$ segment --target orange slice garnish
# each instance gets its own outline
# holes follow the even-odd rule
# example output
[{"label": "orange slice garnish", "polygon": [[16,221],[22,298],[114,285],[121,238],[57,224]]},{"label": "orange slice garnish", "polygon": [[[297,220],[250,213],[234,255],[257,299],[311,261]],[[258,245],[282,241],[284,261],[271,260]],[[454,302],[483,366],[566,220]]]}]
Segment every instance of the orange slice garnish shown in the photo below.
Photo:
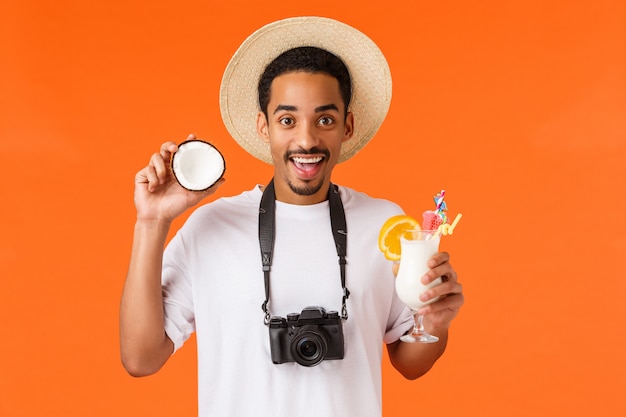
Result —
[{"label": "orange slice garnish", "polygon": [[407,215],[398,215],[388,218],[381,228],[378,241],[379,248],[383,253],[386,259],[396,261],[400,259],[401,251],[400,238],[407,230],[414,229],[420,229],[420,226],[416,219]]}]

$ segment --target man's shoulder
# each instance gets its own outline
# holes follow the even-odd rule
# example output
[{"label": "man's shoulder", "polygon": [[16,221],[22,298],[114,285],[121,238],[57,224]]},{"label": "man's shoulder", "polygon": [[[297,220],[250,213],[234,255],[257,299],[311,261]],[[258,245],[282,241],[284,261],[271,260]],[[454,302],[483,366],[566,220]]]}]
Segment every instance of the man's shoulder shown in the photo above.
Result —
[{"label": "man's shoulder", "polygon": [[260,201],[261,193],[257,185],[253,189],[245,191],[237,195],[227,196],[223,196],[200,206],[195,209],[191,214],[188,221],[193,222],[205,222],[210,219],[214,221],[219,221],[224,217],[243,216],[252,215],[256,216],[258,213],[258,206]]},{"label": "man's shoulder", "polygon": [[339,185],[340,192],[345,208],[352,210],[364,210],[376,212],[383,216],[390,216],[403,213],[402,208],[396,203],[387,199],[378,197],[374,197],[364,192],[353,189],[349,187]]}]

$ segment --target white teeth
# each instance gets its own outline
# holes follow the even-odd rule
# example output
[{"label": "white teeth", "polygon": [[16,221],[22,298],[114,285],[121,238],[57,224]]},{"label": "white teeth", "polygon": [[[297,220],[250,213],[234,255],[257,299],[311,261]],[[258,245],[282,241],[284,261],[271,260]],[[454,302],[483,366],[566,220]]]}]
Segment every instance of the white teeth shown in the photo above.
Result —
[{"label": "white teeth", "polygon": [[323,159],[322,157],[308,158],[298,157],[294,157],[293,160],[294,162],[304,164],[315,164],[319,162]]}]

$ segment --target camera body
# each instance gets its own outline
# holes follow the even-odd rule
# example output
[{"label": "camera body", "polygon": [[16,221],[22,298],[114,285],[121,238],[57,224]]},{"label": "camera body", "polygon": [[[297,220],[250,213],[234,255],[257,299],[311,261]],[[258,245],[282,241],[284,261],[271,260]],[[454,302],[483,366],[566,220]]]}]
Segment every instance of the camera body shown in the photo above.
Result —
[{"label": "camera body", "polygon": [[300,314],[296,313],[289,314],[286,318],[274,316],[270,319],[269,326],[270,345],[272,362],[276,364],[288,362],[296,362],[303,366],[315,366],[325,359],[344,359],[344,339],[341,319],[336,311],[327,312],[321,307],[305,307]]}]

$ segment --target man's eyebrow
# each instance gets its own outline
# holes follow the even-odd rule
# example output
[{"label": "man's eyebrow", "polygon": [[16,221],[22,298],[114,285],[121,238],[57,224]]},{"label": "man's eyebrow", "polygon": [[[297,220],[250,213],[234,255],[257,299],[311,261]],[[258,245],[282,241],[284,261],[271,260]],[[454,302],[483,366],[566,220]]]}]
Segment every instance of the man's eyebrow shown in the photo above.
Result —
[{"label": "man's eyebrow", "polygon": [[329,104],[321,106],[320,106],[314,109],[316,113],[323,112],[330,110],[332,110],[339,111],[337,106],[334,104]]},{"label": "man's eyebrow", "polygon": [[274,111],[273,114],[275,114],[280,111],[296,111],[297,109],[297,107],[292,105],[278,105]]}]

